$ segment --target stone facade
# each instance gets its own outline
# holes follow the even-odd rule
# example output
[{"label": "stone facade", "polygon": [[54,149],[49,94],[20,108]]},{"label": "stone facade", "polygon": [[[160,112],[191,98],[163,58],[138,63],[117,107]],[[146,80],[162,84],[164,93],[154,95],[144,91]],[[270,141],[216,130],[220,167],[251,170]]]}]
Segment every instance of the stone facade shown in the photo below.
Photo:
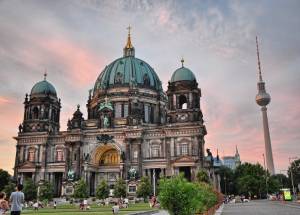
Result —
[{"label": "stone facade", "polygon": [[[49,82],[45,79],[40,91],[36,90],[24,99],[25,110],[23,123],[20,125],[17,140],[17,148],[15,164],[15,177],[21,182],[26,178],[31,178],[36,182],[47,180],[53,183],[56,196],[62,196],[62,185],[67,181],[69,171],[74,172],[74,180],[84,178],[88,185],[90,195],[94,195],[97,184],[104,178],[112,188],[118,178],[129,179],[129,171],[135,169],[137,181],[141,176],[149,176],[152,183],[161,177],[174,175],[183,172],[187,180],[193,180],[198,170],[202,168],[206,168],[204,156],[204,137],[207,132],[203,122],[200,104],[201,91],[193,74],[184,74],[191,71],[183,66],[176,71],[177,76],[169,81],[167,93],[163,92],[159,78],[151,67],[143,61],[134,57],[134,49],[130,41],[130,45],[125,45],[123,58],[117,60],[103,70],[96,81],[94,89],[90,91],[87,104],[88,119],[84,119],[79,106],[68,123],[68,131],[59,131],[60,101],[52,88],[48,86]],[[139,67],[129,66],[125,63],[129,61],[131,65],[139,63]],[[119,69],[113,70],[117,63]],[[182,73],[178,79],[178,73]]]}]

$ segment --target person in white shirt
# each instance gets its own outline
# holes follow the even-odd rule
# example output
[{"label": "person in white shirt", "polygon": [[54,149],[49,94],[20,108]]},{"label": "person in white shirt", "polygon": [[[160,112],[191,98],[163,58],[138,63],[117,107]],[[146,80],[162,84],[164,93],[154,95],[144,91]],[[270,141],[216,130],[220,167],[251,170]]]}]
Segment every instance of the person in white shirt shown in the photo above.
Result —
[{"label": "person in white shirt", "polygon": [[119,210],[119,206],[116,202],[115,204],[112,208],[112,211],[114,215],[118,214]]}]

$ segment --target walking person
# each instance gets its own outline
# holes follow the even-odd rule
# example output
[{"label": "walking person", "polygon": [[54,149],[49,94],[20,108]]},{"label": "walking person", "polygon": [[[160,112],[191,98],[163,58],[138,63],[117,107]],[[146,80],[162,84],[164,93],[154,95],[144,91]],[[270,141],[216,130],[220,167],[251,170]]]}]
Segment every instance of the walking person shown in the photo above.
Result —
[{"label": "walking person", "polygon": [[6,196],[7,195],[3,192],[0,192],[0,215],[5,215],[9,208],[8,202],[5,200]]},{"label": "walking person", "polygon": [[20,215],[22,210],[22,205],[24,202],[24,193],[22,192],[23,186],[22,184],[18,184],[16,188],[16,191],[11,193],[10,197],[11,207],[11,215]]}]

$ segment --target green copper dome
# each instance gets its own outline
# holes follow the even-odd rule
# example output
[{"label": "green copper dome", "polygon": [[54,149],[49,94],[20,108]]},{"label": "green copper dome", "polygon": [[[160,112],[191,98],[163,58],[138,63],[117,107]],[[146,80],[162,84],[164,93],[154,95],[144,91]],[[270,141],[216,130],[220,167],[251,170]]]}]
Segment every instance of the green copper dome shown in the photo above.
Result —
[{"label": "green copper dome", "polygon": [[155,90],[162,91],[162,87],[161,82],[158,77],[153,68],[149,64],[144,61],[134,57],[133,55],[127,55],[114,61],[107,66],[105,68],[100,74],[97,79],[94,88],[94,92],[99,89],[107,89],[109,88],[126,86],[132,87],[151,88]]},{"label": "green copper dome", "polygon": [[57,95],[56,91],[53,85],[46,80],[44,80],[39,82],[34,85],[31,91],[31,97],[32,95],[43,94],[49,94],[55,96]]},{"label": "green copper dome", "polygon": [[191,70],[183,66],[182,67],[176,70],[173,74],[171,78],[171,82],[184,81],[192,81],[196,80],[195,76]]}]

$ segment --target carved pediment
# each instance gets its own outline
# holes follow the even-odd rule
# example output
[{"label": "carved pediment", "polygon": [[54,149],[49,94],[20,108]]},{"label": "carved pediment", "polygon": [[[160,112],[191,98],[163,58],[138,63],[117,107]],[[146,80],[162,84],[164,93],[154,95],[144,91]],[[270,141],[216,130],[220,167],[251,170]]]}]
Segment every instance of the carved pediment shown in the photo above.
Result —
[{"label": "carved pediment", "polygon": [[36,167],[35,163],[29,161],[25,161],[25,162],[19,165],[19,168],[35,168]]},{"label": "carved pediment", "polygon": [[188,156],[183,156],[178,158],[173,162],[176,163],[191,162],[195,162],[195,161],[192,157]]}]

